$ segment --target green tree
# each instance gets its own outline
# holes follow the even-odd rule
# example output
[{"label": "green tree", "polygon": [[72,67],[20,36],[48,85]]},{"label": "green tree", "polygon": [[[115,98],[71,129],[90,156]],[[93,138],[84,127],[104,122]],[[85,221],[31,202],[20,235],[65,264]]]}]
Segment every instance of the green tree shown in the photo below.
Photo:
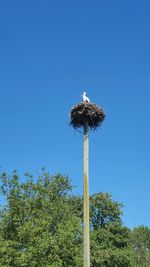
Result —
[{"label": "green tree", "polygon": [[69,202],[69,193],[72,187],[69,178],[61,176],[62,175],[50,176],[48,173],[44,172],[39,176],[36,182],[33,181],[33,177],[27,173],[27,181],[23,183],[20,183],[18,174],[14,172],[11,178],[4,172],[1,177],[2,181],[1,189],[7,200],[7,206],[1,211],[0,232],[1,236],[0,251],[0,266],[14,266],[18,267],[25,266],[55,267],[64,266],[78,266],[80,263],[81,239],[80,230],[81,220],[76,216],[72,207]]},{"label": "green tree", "polygon": [[150,267],[150,229],[146,226],[145,226],[142,225],[137,227],[132,230],[132,237],[131,242],[132,240],[132,246],[135,252],[136,258],[136,266],[139,267]]},{"label": "green tree", "polygon": [[[52,176],[47,172],[43,170],[41,174],[36,177],[26,173],[25,182],[21,182],[19,176],[16,171],[10,176],[6,173],[2,173],[1,178],[1,190],[7,204],[2,206],[0,216],[0,266],[5,267],[82,267],[82,243],[83,241],[82,234],[83,202],[82,197],[73,195],[71,182],[69,177],[60,175]],[[104,267],[129,267],[134,266],[132,251],[130,244],[130,231],[122,225],[121,216],[121,205],[113,201],[110,194],[99,193],[91,196],[90,201],[91,258],[91,266],[95,267],[99,266]]]},{"label": "green tree", "polygon": [[99,266],[103,267],[107,266],[108,267],[131,267],[135,266],[134,263],[134,256],[133,251],[130,244],[130,230],[122,225],[121,216],[122,214],[121,209],[122,205],[116,202],[111,199],[111,194],[105,193],[100,193],[92,196],[90,201],[91,205],[91,229],[94,229],[91,232],[91,251],[92,267],[99,267]]}]

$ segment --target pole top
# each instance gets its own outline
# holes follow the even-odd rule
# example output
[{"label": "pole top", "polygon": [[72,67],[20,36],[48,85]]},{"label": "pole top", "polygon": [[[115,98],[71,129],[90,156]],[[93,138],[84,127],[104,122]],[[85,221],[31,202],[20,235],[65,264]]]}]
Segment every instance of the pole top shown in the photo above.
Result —
[{"label": "pole top", "polygon": [[105,114],[102,108],[98,106],[94,103],[88,102],[83,102],[74,106],[71,110],[70,114],[71,118],[70,125],[74,128],[76,129],[84,127],[86,123],[88,123],[88,127],[92,130],[94,130],[99,127],[100,127],[102,123],[105,118]]}]

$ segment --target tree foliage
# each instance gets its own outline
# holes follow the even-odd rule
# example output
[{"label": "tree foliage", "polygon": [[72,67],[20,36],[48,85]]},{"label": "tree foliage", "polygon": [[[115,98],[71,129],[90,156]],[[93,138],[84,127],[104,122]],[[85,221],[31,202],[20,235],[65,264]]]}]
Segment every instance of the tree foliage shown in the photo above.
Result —
[{"label": "tree foliage", "polygon": [[[47,172],[43,170],[38,177],[34,177],[27,172],[25,179],[21,179],[16,171],[10,176],[6,173],[1,173],[1,192],[6,200],[6,205],[3,204],[0,214],[0,267],[7,267],[78,267],[83,266],[82,254],[83,240],[82,235],[83,202],[82,197],[73,195],[71,182],[69,177],[59,175],[52,176]],[[90,196],[90,215],[91,267],[134,267],[134,252],[130,240],[131,234],[130,230],[122,225],[121,216],[121,205],[111,199],[111,195],[106,193],[100,193]]]},{"label": "tree foliage", "polygon": [[135,252],[136,258],[136,266],[139,267],[149,267],[150,265],[150,229],[147,227],[142,225],[133,229],[132,234],[132,240],[131,238],[133,248]]}]

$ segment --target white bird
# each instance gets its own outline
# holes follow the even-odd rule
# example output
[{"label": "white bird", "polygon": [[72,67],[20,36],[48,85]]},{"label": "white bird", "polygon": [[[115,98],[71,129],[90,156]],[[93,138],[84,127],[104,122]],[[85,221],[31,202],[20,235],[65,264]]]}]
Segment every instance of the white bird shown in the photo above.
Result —
[{"label": "white bird", "polygon": [[83,92],[82,96],[83,98],[83,102],[90,103],[90,99],[86,96],[86,92]]}]

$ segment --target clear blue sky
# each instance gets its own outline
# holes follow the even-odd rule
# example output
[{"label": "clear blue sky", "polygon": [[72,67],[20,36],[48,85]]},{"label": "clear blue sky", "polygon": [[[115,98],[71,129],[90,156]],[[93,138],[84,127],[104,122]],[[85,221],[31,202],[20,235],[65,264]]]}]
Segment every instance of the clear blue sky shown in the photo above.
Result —
[{"label": "clear blue sky", "polygon": [[81,93],[85,89],[92,101],[102,106],[106,113],[106,119],[100,130],[90,134],[90,194],[100,191],[111,192],[113,199],[123,203],[124,222],[127,226],[132,227],[142,224],[150,226],[150,214],[149,210],[150,196],[150,65],[150,18],[149,14],[150,6],[149,1],[133,1],[108,0],[82,1],[60,0],[50,1],[28,0],[22,1],[18,0],[1,0],[0,5],[0,160],[1,170],[11,172],[16,169],[21,173],[28,171],[40,170],[44,165],[53,174],[58,172],[69,175],[77,187],[76,192],[82,193],[82,135],[72,129],[69,125],[69,113],[72,106],[81,101]]}]

